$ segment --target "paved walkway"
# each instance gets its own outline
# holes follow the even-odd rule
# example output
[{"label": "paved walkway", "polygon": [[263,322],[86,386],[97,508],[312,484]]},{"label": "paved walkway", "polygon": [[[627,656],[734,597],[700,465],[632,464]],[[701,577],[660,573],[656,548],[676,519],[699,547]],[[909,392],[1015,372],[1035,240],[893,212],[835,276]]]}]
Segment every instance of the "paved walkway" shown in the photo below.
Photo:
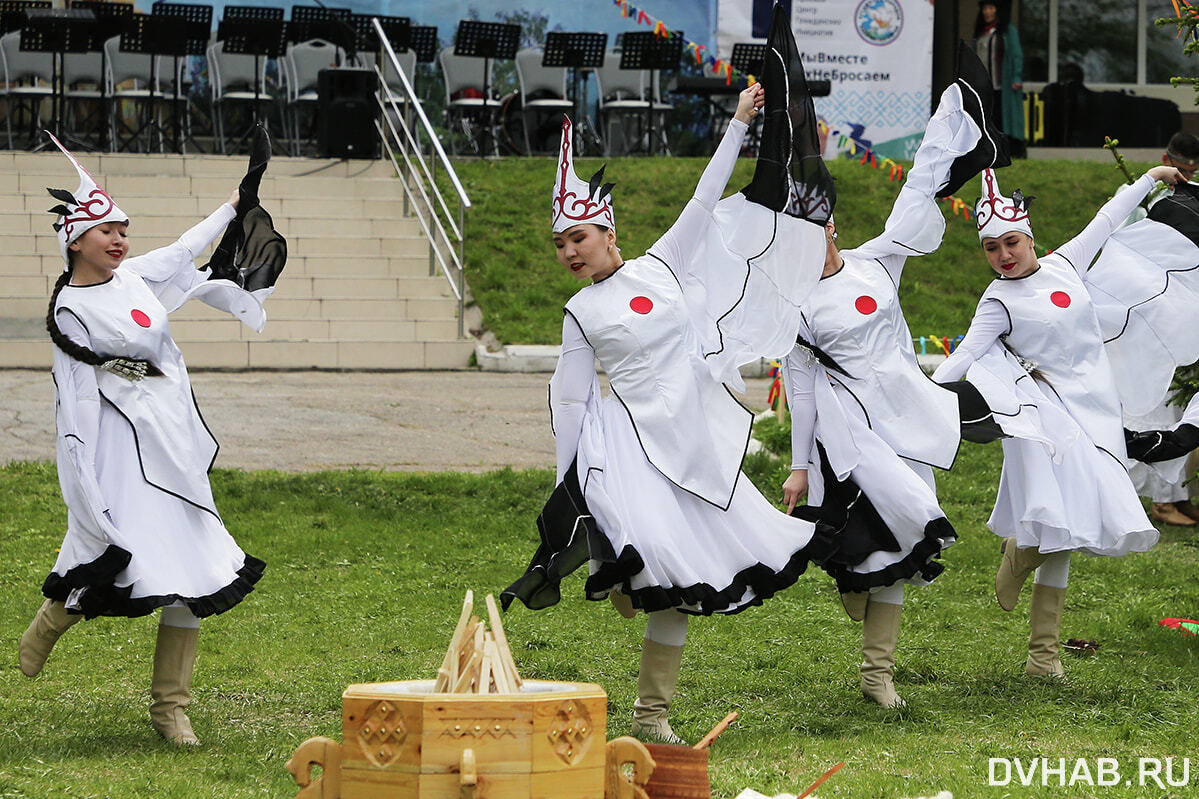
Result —
[{"label": "paved walkway", "polygon": [[[501,468],[554,467],[553,441],[548,422],[546,390],[549,375],[471,372],[305,372],[196,372],[191,377],[202,413],[221,445],[217,467],[295,471],[354,468],[420,471],[486,471]],[[0,461],[54,459],[53,387],[48,370],[0,370]],[[764,408],[769,380],[751,379],[745,404],[755,410]]]}]

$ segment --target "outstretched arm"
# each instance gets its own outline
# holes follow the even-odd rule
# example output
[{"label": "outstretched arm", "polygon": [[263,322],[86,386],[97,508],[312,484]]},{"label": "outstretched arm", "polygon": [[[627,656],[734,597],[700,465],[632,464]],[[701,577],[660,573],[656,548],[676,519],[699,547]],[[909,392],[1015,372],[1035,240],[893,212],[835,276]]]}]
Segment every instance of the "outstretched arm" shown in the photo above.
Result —
[{"label": "outstretched arm", "polygon": [[1006,311],[999,302],[983,298],[979,304],[967,332],[957,347],[933,373],[932,380],[939,383],[948,383],[961,379],[973,363],[986,352],[999,337],[1010,332],[1010,321]]},{"label": "outstretched arm", "polygon": [[122,267],[140,275],[168,309],[175,307],[169,300],[177,293],[181,294],[208,278],[196,270],[194,261],[208,246],[220,236],[236,215],[237,192],[235,191],[229,201],[220,206],[206,218],[186,232],[174,243],[128,259]]},{"label": "outstretched arm", "polygon": [[663,260],[681,282],[691,267],[691,258],[698,243],[702,240],[704,228],[716,203],[720,200],[734,169],[748,125],[764,101],[764,93],[760,84],[755,84],[742,92],[739,98],[737,111],[715,152],[700,178],[692,198],[671,228],[649,249],[649,253]]},{"label": "outstretched arm", "polygon": [[1180,172],[1175,167],[1159,166],[1151,169],[1123,191],[1118,193],[1100,208],[1094,219],[1075,237],[1057,249],[1053,254],[1062,256],[1080,275],[1084,276],[1095,256],[1113,233],[1117,230],[1130,214],[1159,181],[1171,186],[1185,182]]}]

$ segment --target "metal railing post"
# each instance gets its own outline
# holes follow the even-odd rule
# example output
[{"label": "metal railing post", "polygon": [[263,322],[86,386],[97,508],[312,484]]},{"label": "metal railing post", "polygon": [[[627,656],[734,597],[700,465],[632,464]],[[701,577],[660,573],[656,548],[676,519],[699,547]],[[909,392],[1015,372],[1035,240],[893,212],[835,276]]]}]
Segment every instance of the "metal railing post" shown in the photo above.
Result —
[{"label": "metal railing post", "polygon": [[[380,48],[376,69],[380,87],[378,102],[383,113],[377,125],[381,139],[383,155],[391,160],[402,186],[404,213],[417,219],[429,244],[429,275],[433,277],[440,269],[457,301],[458,336],[465,338],[465,272],[464,268],[465,214],[472,205],[416,95],[413,86],[403,71],[378,19],[371,21],[379,38]],[[455,217],[438,185],[438,163],[458,199],[458,211]],[[394,70],[400,84],[404,106],[402,112],[387,84],[386,77],[388,65]],[[420,136],[427,136],[429,141],[429,158],[424,157]]]}]

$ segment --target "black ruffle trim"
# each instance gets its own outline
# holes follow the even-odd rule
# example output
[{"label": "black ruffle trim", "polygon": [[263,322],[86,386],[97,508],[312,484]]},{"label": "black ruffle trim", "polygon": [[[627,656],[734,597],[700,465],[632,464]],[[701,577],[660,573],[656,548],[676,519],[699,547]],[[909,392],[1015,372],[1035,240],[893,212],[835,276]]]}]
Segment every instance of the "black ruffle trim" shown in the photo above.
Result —
[{"label": "black ruffle trim", "polygon": [[916,544],[908,555],[880,570],[868,573],[857,573],[840,564],[825,563],[821,566],[833,577],[841,593],[868,591],[872,588],[888,586],[918,575],[924,580],[930,582],[944,571],[944,566],[938,559],[943,548],[942,541],[956,541],[956,531],[944,516],[926,523],[923,539]]},{"label": "black ruffle trim", "polygon": [[64,576],[51,572],[43,584],[43,593],[47,598],[65,602],[73,589],[86,588],[80,602],[83,615],[89,619],[99,616],[138,617],[148,615],[158,608],[181,602],[198,618],[219,614],[231,609],[252,592],[265,571],[265,562],[247,554],[233,581],[217,591],[201,597],[188,597],[176,594],[131,598],[132,587],[120,587],[115,584],[116,576],[128,566],[131,556],[128,551],[111,544],[97,559],[71,568]]},{"label": "black ruffle trim", "polygon": [[866,573],[852,571],[854,567],[865,561],[874,551],[899,552],[901,547],[865,492],[849,476],[839,481],[830,464],[822,443],[816,441],[825,488],[821,506],[797,506],[791,514],[818,524],[823,523],[834,532],[838,550],[821,562],[822,568],[836,580],[838,588],[842,593],[866,591],[872,588],[888,586],[919,574],[925,581],[930,581],[944,571],[944,565],[935,560],[943,548],[942,541],[951,542],[957,539],[955,530],[944,516],[934,519],[925,524],[924,536],[905,557],[880,570]]},{"label": "black ruffle trim", "polygon": [[[674,608],[693,615],[732,614],[756,605],[793,584],[806,569],[809,562],[821,563],[838,549],[833,528],[822,522],[816,523],[813,537],[806,546],[795,552],[780,571],[759,563],[737,572],[726,587],[719,588],[703,583],[682,587],[652,586],[633,590],[630,579],[644,569],[643,559],[632,546],[627,546],[618,555],[591,515],[578,482],[576,461],[551,495],[537,520],[541,543],[524,575],[501,593],[501,602],[505,610],[518,598],[532,611],[546,608],[560,601],[560,581],[588,561],[598,562],[597,570],[586,580],[585,593],[589,600],[603,600],[612,589],[618,589],[629,597],[634,608],[649,612]],[[755,597],[744,605],[736,605],[749,588]]]}]

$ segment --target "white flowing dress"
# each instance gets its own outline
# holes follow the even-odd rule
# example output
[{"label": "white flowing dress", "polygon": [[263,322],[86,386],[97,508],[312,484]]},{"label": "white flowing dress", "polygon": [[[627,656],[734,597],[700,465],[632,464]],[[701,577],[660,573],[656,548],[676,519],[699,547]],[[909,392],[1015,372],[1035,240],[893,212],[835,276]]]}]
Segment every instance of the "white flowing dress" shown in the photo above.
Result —
[{"label": "white flowing dress", "polygon": [[1020,547],[1038,547],[1042,553],[1077,550],[1091,555],[1120,556],[1149,549],[1158,541],[1158,533],[1149,521],[1128,475],[1119,396],[1095,308],[1083,280],[1087,267],[1115,229],[1154,184],[1144,176],[1127,191],[1110,200],[1079,235],[1039,261],[1039,269],[1019,279],[995,279],[983,294],[963,342],[934,373],[933,379],[943,383],[965,376],[982,392],[991,408],[1014,408],[1014,415],[1003,422],[1013,437],[1003,439],[1004,460],[996,504],[987,526],[1000,537],[1015,537]]},{"label": "white flowing dress", "polygon": [[225,281],[207,281],[193,262],[235,216],[227,203],[171,245],[124,261],[106,283],[62,287],[54,311],[59,328],[70,340],[105,356],[148,360],[164,374],[134,382],[81,362],[55,348],[53,374],[56,390],[59,478],[68,513],[67,534],[42,592],[89,617],[101,615],[141,616],[163,606],[182,603],[200,618],[230,609],[249,593],[262,575],[266,564],[242,551],[225,528],[213,501],[207,474],[219,449],[197,409],[183,358],[170,333],[168,313],[193,296],[259,323],[263,320],[261,300]]},{"label": "white flowing dress", "polygon": [[[550,388],[551,420],[556,440],[558,487],[539,519],[543,542],[524,577],[503,593],[505,607],[517,596],[534,610],[559,601],[558,580],[586,561],[591,565],[585,595],[600,600],[616,587],[645,612],[673,608],[693,614],[732,613],[757,604],[794,582],[811,560],[820,560],[832,544],[812,523],[789,516],[774,507],[741,472],[753,415],[736,401],[718,377],[728,374],[730,347],[753,348],[744,330],[760,325],[780,357],[794,342],[800,300],[818,279],[824,237],[820,226],[764,210],[737,194],[719,204],[768,221],[754,232],[736,224],[724,228],[724,246],[735,254],[736,238],[764,240],[768,246],[747,247],[753,258],[720,260],[713,256],[712,229],[725,224],[718,202],[735,163],[746,126],[734,120],[701,179],[694,196],[673,227],[643,257],[628,260],[610,277],[581,289],[566,306],[562,351]],[[712,271],[748,267],[741,300],[769,282],[786,318],[771,314],[763,320],[760,305],[744,303],[715,317],[708,310],[722,303],[701,273],[705,260]],[[611,392],[602,397],[594,365],[597,357],[610,379]],[[734,328],[725,324],[739,313],[748,321]],[[759,282],[762,274],[778,269],[773,278]],[[723,331],[706,339],[705,331]]]}]

